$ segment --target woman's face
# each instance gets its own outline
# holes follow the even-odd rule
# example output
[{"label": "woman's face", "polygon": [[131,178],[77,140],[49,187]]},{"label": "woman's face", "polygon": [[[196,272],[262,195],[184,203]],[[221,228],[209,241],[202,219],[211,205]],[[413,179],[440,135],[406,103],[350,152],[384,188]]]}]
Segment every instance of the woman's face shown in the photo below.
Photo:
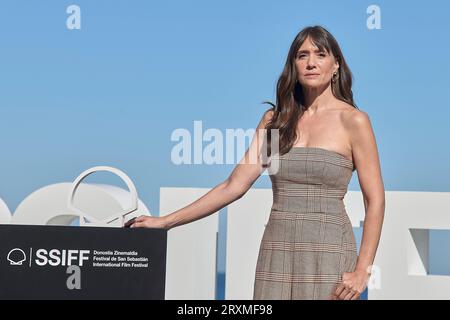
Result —
[{"label": "woman's face", "polygon": [[298,80],[303,87],[312,88],[317,87],[328,86],[331,80],[333,73],[338,70],[339,66],[331,52],[329,54],[325,51],[319,51],[319,48],[312,43],[309,37],[307,37],[299,49],[296,55],[295,62]]}]

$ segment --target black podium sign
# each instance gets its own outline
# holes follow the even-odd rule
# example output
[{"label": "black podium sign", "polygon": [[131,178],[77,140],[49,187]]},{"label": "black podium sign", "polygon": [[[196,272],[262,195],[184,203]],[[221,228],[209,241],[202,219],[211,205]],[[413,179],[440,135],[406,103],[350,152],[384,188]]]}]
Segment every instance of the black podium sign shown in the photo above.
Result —
[{"label": "black podium sign", "polygon": [[13,225],[0,225],[0,299],[165,299],[165,286],[167,231],[160,229],[135,229],[86,227]]}]

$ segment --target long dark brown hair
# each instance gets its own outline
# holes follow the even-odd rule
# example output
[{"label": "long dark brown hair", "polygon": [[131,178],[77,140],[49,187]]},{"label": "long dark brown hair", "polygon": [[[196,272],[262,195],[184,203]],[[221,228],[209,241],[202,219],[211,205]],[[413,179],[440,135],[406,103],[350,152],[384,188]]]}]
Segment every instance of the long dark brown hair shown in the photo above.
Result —
[{"label": "long dark brown hair", "polygon": [[338,73],[331,85],[332,93],[336,98],[349,104],[358,109],[353,100],[352,85],[352,74],[345,60],[341,50],[336,40],[331,33],[321,26],[309,26],[300,31],[295,38],[290,47],[285,65],[277,83],[276,104],[269,102],[264,102],[271,105],[274,112],[272,119],[266,124],[267,134],[267,153],[270,157],[271,151],[271,129],[278,129],[279,147],[279,154],[284,154],[290,150],[297,138],[297,127],[298,121],[304,111],[304,101],[303,92],[301,84],[297,81],[298,77],[295,65],[295,60],[299,49],[307,37],[322,51],[331,52],[339,64]]}]

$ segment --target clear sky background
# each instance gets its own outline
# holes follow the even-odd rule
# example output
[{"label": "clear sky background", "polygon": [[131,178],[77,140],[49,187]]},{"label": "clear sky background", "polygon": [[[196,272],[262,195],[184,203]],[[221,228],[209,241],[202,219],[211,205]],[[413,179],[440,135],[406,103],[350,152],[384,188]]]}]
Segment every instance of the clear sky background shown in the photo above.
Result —
[{"label": "clear sky background", "polygon": [[[0,5],[0,194],[12,211],[29,193],[49,184],[74,180],[79,173],[95,165],[110,165],[121,169],[133,179],[143,200],[154,214],[159,210],[159,187],[212,187],[224,180],[233,169],[233,165],[173,165],[169,155],[175,143],[169,137],[176,128],[186,128],[193,133],[194,120],[202,120],[204,129],[215,128],[222,130],[255,128],[266,107],[260,102],[274,99],[276,82],[284,64],[290,44],[297,33],[305,26],[319,24],[327,28],[337,39],[354,76],[354,99],[359,108],[369,114],[377,139],[386,191],[450,191],[450,103],[448,97],[450,85],[449,2],[435,0],[424,2],[400,1],[255,1],[109,1],[63,0],[43,1],[1,0]],[[71,3],[81,7],[81,30],[68,30],[66,9]],[[366,25],[368,5],[377,4],[381,10],[381,30],[369,30]],[[270,188],[270,179],[263,175],[253,187]],[[434,254],[442,258],[440,265],[450,267],[441,245]],[[349,190],[360,190],[355,172]]]}]

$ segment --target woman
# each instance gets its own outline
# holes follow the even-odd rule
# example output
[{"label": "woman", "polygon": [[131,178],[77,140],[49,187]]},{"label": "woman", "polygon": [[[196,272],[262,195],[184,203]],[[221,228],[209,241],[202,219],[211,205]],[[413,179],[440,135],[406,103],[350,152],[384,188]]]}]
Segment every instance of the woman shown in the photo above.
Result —
[{"label": "woman", "polygon": [[[277,103],[263,115],[257,129],[277,129],[279,152],[271,155],[271,161],[278,159],[279,170],[270,176],[272,181],[274,200],[269,220],[266,226],[260,248],[255,275],[254,299],[359,299],[362,291],[366,288],[381,233],[385,205],[384,190],[375,138],[368,115],[355,106],[351,92],[352,76],[336,40],[327,30],[319,26],[304,28],[295,38],[290,48],[285,66],[277,85]],[[213,213],[243,196],[265,169],[262,159],[263,146],[258,143],[264,136],[258,131],[245,155],[227,179],[195,202],[164,217],[140,217],[130,223],[131,227],[171,228],[197,220]],[[357,170],[366,210],[363,235],[359,257],[356,252],[355,236],[342,201],[354,170]],[[249,163],[249,156],[258,161]],[[270,133],[267,140],[272,143]]]}]

